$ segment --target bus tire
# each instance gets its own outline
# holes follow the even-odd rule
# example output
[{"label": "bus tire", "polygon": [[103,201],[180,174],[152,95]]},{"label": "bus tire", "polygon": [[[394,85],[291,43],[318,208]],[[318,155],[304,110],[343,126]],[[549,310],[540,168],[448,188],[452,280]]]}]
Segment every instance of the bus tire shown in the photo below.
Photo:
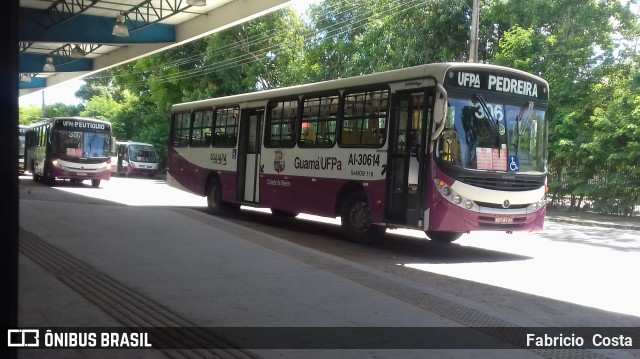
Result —
[{"label": "bus tire", "polygon": [[97,188],[100,186],[101,180],[99,179],[92,179],[91,181],[92,187]]},{"label": "bus tire", "polygon": [[229,214],[236,211],[240,210],[240,206],[239,204],[223,202],[222,197],[222,188],[220,182],[218,178],[214,178],[210,180],[207,192],[207,201],[209,212],[215,215]]},{"label": "bus tire", "polygon": [[51,186],[55,185],[56,181],[55,182],[55,177],[51,176],[47,174],[46,173],[43,177],[43,181],[46,185]]},{"label": "bus tire", "polygon": [[220,182],[217,178],[213,178],[209,183],[207,191],[207,203],[209,211],[213,214],[222,214],[223,212],[222,190]]},{"label": "bus tire", "polygon": [[371,243],[379,241],[383,238],[386,228],[383,226],[376,225],[371,222],[371,210],[365,194],[361,190],[350,194],[345,200],[342,206],[341,217],[341,223],[343,232],[347,239],[360,243]]},{"label": "bus tire", "polygon": [[460,238],[463,233],[457,232],[435,231],[425,231],[426,234],[429,238],[432,241],[440,243],[450,243]]},{"label": "bus tire", "polygon": [[295,217],[300,213],[288,211],[271,208],[270,210],[273,215],[284,218],[293,218]]}]

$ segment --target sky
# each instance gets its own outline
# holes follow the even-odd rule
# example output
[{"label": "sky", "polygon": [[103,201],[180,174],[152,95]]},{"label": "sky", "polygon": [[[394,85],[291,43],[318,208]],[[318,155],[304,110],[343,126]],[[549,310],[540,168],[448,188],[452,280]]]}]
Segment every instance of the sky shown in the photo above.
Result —
[{"label": "sky", "polygon": [[19,107],[25,107],[34,106],[41,107],[43,100],[43,90],[44,92],[44,105],[52,105],[57,103],[61,103],[67,105],[76,105],[81,103],[81,100],[75,97],[75,93],[85,82],[82,80],[76,79],[54,86],[19,97]]}]

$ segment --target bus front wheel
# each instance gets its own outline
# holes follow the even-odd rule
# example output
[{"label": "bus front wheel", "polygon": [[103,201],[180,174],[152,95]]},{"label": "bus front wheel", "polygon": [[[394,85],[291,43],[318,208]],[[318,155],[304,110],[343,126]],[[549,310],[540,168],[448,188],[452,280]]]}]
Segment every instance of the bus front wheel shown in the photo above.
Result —
[{"label": "bus front wheel", "polygon": [[442,243],[450,243],[460,238],[463,233],[457,232],[435,231],[425,231],[426,235],[430,238],[429,239],[435,242]]},{"label": "bus front wheel", "polygon": [[350,240],[361,243],[372,243],[382,239],[386,229],[382,226],[376,225],[371,222],[371,210],[365,194],[361,192],[354,192],[347,197],[342,207],[341,216],[341,223],[344,234]]},{"label": "bus front wheel", "polygon": [[219,179],[215,178],[210,181],[208,188],[207,195],[207,202],[210,213],[217,215],[225,214],[239,210],[240,208],[239,204],[229,203],[222,201],[222,188]]},{"label": "bus front wheel", "polygon": [[300,213],[288,211],[271,208],[270,210],[273,215],[284,218],[293,218],[295,217]]},{"label": "bus front wheel", "polygon": [[94,180],[91,180],[92,187],[96,188],[100,186],[101,180],[97,179],[92,179]]}]

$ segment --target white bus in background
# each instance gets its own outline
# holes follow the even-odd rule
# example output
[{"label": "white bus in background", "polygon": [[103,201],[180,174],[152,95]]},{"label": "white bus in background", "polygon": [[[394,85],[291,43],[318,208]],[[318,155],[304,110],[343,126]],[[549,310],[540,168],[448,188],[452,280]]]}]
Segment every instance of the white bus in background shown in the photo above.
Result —
[{"label": "white bus in background", "polygon": [[73,117],[57,117],[43,120],[30,126],[25,133],[25,157],[24,161],[27,171],[32,172],[34,181],[40,181],[52,186],[56,179],[68,180],[72,183],[78,184],[86,180],[90,180],[93,187],[99,187],[101,180],[110,180],[110,161],[109,150],[112,145],[111,126],[109,122],[91,118]]},{"label": "white bus in background", "polygon": [[132,141],[118,141],[115,144],[112,154],[112,162],[111,172],[116,173],[121,176],[146,175],[153,178],[158,172],[158,156],[154,146],[152,144]]}]

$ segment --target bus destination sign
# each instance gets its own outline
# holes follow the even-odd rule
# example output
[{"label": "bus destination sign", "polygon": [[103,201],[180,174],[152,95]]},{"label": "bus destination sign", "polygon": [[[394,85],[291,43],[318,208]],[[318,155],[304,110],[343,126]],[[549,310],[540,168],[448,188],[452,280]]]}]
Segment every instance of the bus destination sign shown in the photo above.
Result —
[{"label": "bus destination sign", "polygon": [[62,120],[58,122],[61,126],[70,130],[109,130],[109,126],[105,124],[101,123],[84,121],[73,120],[69,119],[70,120]]},{"label": "bus destination sign", "polygon": [[477,89],[483,91],[521,96],[543,101],[546,101],[548,97],[546,85],[540,81],[515,74],[488,72],[477,70],[469,70],[449,71],[446,77],[446,83],[447,87],[452,88]]}]

